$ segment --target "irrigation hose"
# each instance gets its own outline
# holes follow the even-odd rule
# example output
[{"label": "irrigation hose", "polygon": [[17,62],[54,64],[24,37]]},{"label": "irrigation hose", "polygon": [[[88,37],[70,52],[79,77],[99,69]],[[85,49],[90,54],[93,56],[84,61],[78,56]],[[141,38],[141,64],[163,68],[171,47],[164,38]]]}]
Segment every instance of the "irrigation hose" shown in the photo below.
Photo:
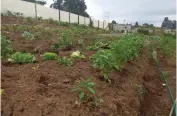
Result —
[{"label": "irrigation hose", "polygon": [[[168,82],[166,78],[166,76],[160,65],[160,64],[157,58],[157,54],[156,51],[155,51],[152,49],[153,50],[152,55],[153,58],[162,76],[164,81],[165,81],[167,89],[169,93],[170,97],[171,98],[174,109],[173,109],[175,116],[176,116],[176,104],[173,96],[169,86]],[[153,48],[153,47],[152,46],[152,48]]]}]

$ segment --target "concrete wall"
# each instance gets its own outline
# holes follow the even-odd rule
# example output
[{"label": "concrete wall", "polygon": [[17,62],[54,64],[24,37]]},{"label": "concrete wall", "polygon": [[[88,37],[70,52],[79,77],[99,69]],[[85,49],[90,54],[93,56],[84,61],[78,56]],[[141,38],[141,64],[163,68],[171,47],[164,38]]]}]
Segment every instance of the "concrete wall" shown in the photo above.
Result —
[{"label": "concrete wall", "polygon": [[37,13],[38,17],[43,17],[43,19],[47,19],[51,18],[55,20],[59,20],[59,11],[55,9],[44,7],[40,5],[37,5]]},{"label": "concrete wall", "polygon": [[[1,0],[1,12],[4,12],[8,10],[14,12],[18,12],[23,13],[24,16],[29,17],[35,17],[35,4],[33,3],[23,1],[19,0]],[[41,18],[46,19],[51,18],[55,20],[59,20],[59,11],[56,9],[49,8],[41,5],[37,5],[37,13],[38,17],[43,17]],[[64,22],[69,22],[69,12],[63,11],[60,10],[60,20]],[[79,23],[82,24],[89,25],[90,23],[90,19],[85,17],[85,21],[83,16],[79,16]],[[76,14],[70,13],[70,22],[73,23],[78,23],[78,15]],[[93,25],[94,27],[98,27],[98,20],[93,19]],[[99,23],[99,28],[103,28],[103,23],[101,20]],[[104,23],[104,28],[106,28],[108,24],[105,20]]]},{"label": "concrete wall", "polygon": [[[71,13],[70,14],[70,23],[78,23],[78,15]],[[62,18],[62,15],[61,16]]]},{"label": "concrete wall", "polygon": [[104,22],[103,21],[99,21],[99,28],[103,28],[103,24]]},{"label": "concrete wall", "polygon": [[64,22],[69,22],[69,12],[64,11],[60,11],[60,20]]},{"label": "concrete wall", "polygon": [[83,16],[79,16],[79,24],[84,24],[84,17]]},{"label": "concrete wall", "polygon": [[86,25],[89,25],[90,23],[90,18],[85,18]]},{"label": "concrete wall", "polygon": [[115,30],[116,32],[116,30],[120,31],[124,30],[131,31],[131,25],[121,24],[113,24],[113,30]]},{"label": "concrete wall", "polygon": [[35,7],[34,3],[31,3],[18,0],[1,0],[1,12],[5,12],[7,10],[15,12],[19,12],[24,14],[25,16],[34,17],[35,17],[35,11],[34,7]]},{"label": "concrete wall", "polygon": [[93,25],[94,27],[98,27],[98,20],[93,19],[92,22],[93,20]]}]

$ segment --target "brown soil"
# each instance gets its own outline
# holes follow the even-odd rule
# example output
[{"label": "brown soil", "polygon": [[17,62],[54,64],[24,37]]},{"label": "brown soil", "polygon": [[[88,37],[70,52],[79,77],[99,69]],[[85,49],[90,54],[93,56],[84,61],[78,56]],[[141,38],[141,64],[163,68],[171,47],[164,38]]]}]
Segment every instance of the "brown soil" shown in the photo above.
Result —
[{"label": "brown soil", "polygon": [[[9,63],[6,61],[2,61],[2,72],[1,76],[2,88],[4,91],[2,95],[2,111],[1,109],[2,116],[168,116],[172,104],[167,89],[163,86],[164,82],[160,76],[160,73],[155,65],[153,60],[149,57],[148,51],[144,50],[136,60],[128,62],[122,72],[114,71],[110,74],[111,83],[106,82],[101,79],[100,71],[92,68],[89,58],[96,51],[85,52],[87,59],[75,61],[73,66],[69,67],[58,64],[56,61],[43,61],[40,56],[40,54],[35,54],[37,58],[37,62],[32,64],[26,64],[20,65]],[[78,95],[72,92],[73,86],[77,80],[86,79],[91,76],[96,84],[96,92],[99,97],[103,98],[104,102],[97,106],[89,104],[78,104],[79,100]],[[30,51],[40,44],[44,46],[42,50],[46,51],[51,40],[42,39],[28,42],[22,39],[18,33],[10,33],[9,35],[13,34],[13,39],[9,38],[16,50],[21,51],[28,50]],[[175,96],[176,65],[175,60],[166,58],[165,55],[159,58],[162,67],[168,74],[168,78],[169,84],[174,96]],[[71,51],[61,51],[59,56],[66,56],[70,55]],[[37,67],[39,65],[39,69],[36,70],[32,67]]]}]

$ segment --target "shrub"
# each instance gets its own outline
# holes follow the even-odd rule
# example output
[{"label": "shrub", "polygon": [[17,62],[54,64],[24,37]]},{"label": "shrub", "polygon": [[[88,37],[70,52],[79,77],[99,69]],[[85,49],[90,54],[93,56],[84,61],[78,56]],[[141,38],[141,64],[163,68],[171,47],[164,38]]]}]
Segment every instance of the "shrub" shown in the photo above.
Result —
[{"label": "shrub", "polygon": [[12,45],[11,46],[11,41],[7,40],[5,36],[2,36],[1,41],[1,58],[4,59],[9,57],[13,52]]},{"label": "shrub", "polygon": [[66,22],[60,22],[60,24],[59,22],[60,26],[64,26],[69,27],[70,25],[70,23]]},{"label": "shrub", "polygon": [[58,62],[61,64],[63,64],[67,66],[71,66],[73,64],[71,60],[72,59],[69,59],[65,57],[60,57],[59,59],[58,57]]},{"label": "shrub", "polygon": [[33,34],[30,32],[24,31],[24,33],[22,35],[23,38],[27,40],[33,40],[34,38],[34,34]]},{"label": "shrub", "polygon": [[25,63],[33,63],[35,60],[35,56],[30,54],[31,53],[25,53],[17,52],[13,54],[12,53],[11,60],[12,58],[12,62],[20,64]]},{"label": "shrub", "polygon": [[44,53],[43,58],[45,60],[55,60],[57,58],[57,54],[50,52],[46,52],[48,53]]},{"label": "shrub", "polygon": [[51,18],[49,18],[48,21],[49,24],[55,24],[55,20],[54,20]]},{"label": "shrub", "polygon": [[73,88],[73,92],[76,92],[78,95],[80,100],[84,102],[95,102],[93,103],[98,104],[98,100],[99,102],[103,102],[103,101],[102,99],[98,99],[97,96],[96,92],[94,88],[95,87],[95,83],[91,81],[93,80],[90,80],[93,78],[89,77],[89,79],[85,80],[81,80],[77,82],[75,86]]},{"label": "shrub", "polygon": [[137,32],[145,35],[149,35],[149,30],[147,29],[138,28],[137,31]]}]

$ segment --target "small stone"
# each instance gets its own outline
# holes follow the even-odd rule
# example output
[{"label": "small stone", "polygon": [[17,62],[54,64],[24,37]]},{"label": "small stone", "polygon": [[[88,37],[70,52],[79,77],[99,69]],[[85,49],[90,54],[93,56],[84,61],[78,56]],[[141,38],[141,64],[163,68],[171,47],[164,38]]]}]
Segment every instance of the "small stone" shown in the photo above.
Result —
[{"label": "small stone", "polygon": [[66,84],[70,83],[70,80],[69,79],[65,79],[64,78],[63,83]]},{"label": "small stone", "polygon": [[165,87],[166,85],[167,84],[163,84],[161,85]]}]

